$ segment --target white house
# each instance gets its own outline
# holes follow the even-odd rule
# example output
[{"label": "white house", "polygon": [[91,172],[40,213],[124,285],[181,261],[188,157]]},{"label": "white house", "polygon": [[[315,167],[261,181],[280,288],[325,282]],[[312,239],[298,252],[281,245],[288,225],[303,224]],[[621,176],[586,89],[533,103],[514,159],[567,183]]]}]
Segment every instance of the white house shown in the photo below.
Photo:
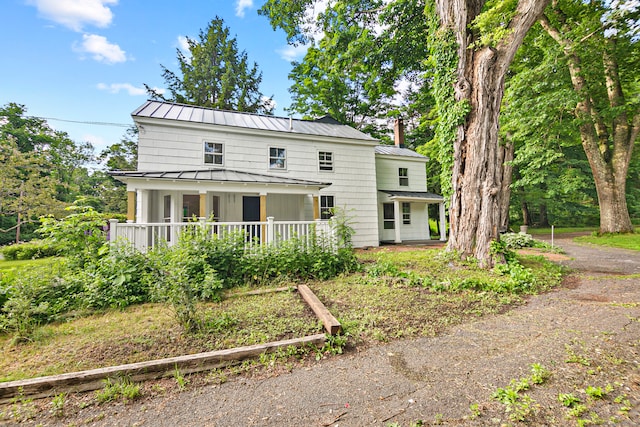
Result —
[{"label": "white house", "polygon": [[278,221],[311,221],[331,218],[331,207],[342,207],[354,218],[352,225],[355,230],[353,241],[355,247],[378,246],[380,241],[429,240],[427,203],[440,204],[440,220],[444,231],[444,206],[442,196],[427,193],[425,167],[427,158],[400,146],[379,146],[377,140],[329,117],[311,121],[218,110],[194,106],[155,101],[148,101],[131,114],[139,131],[138,152],[138,171],[112,171],[112,175],[127,184],[129,223],[180,223],[194,217],[213,219],[218,222],[264,222],[270,217]]}]

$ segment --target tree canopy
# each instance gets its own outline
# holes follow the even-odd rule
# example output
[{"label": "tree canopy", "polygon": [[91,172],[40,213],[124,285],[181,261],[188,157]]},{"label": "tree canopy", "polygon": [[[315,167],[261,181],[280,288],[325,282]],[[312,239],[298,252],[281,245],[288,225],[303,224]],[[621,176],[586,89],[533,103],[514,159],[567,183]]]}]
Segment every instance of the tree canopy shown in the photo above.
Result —
[{"label": "tree canopy", "polygon": [[184,53],[181,49],[177,49],[177,58],[180,70],[177,74],[161,64],[162,74],[169,92],[168,97],[146,85],[148,93],[154,98],[174,102],[235,111],[271,114],[273,109],[273,101],[262,94],[259,87],[263,77],[256,63],[250,64],[246,51],[239,51],[236,38],[230,36],[229,28],[224,25],[224,21],[216,15],[205,30],[201,30],[197,39],[187,38],[189,53]]}]

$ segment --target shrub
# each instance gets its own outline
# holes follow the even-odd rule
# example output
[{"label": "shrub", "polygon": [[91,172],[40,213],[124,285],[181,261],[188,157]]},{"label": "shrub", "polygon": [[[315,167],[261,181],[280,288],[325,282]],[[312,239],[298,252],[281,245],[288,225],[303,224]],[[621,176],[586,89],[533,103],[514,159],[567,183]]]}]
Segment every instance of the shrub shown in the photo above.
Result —
[{"label": "shrub", "polygon": [[0,250],[3,256],[7,260],[26,260],[43,258],[57,256],[61,253],[60,248],[52,243],[41,240],[32,240],[30,242],[10,245],[4,247]]}]

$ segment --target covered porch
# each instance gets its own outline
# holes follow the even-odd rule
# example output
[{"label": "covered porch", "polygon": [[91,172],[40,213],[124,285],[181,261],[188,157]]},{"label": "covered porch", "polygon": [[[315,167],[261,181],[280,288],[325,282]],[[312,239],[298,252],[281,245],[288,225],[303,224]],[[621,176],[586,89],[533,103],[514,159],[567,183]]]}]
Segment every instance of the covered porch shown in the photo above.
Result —
[{"label": "covered porch", "polygon": [[440,232],[439,241],[447,241],[446,226],[446,213],[443,196],[427,192],[379,190],[378,194],[380,226],[380,241],[384,243],[400,243],[407,242],[428,241],[432,239],[429,223],[429,205],[437,204],[439,216],[438,223]]},{"label": "covered porch", "polygon": [[[290,234],[292,229],[299,233],[308,233],[309,227],[317,229],[321,223],[320,218],[319,191],[331,184],[285,177],[222,169],[153,172],[149,171],[118,171],[110,173],[117,179],[127,184],[127,224],[111,224],[116,230],[113,237],[124,236],[138,246],[153,245],[161,235],[169,244],[176,240],[177,234],[189,224],[211,224],[215,233],[219,230],[226,232],[237,229],[243,230],[251,241],[272,242],[277,238],[268,239],[268,231],[273,230],[279,236]],[[289,224],[286,233],[282,227],[278,230],[270,224]]]}]

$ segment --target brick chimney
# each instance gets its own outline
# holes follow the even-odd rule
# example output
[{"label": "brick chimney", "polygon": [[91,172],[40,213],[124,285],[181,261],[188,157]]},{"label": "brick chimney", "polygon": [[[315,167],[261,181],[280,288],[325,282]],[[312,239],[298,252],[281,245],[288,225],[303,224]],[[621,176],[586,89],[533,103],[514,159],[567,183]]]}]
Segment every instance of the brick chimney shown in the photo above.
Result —
[{"label": "brick chimney", "polygon": [[404,148],[405,144],[404,130],[403,121],[401,118],[397,118],[395,122],[394,129],[394,142],[396,147],[400,148]]}]

